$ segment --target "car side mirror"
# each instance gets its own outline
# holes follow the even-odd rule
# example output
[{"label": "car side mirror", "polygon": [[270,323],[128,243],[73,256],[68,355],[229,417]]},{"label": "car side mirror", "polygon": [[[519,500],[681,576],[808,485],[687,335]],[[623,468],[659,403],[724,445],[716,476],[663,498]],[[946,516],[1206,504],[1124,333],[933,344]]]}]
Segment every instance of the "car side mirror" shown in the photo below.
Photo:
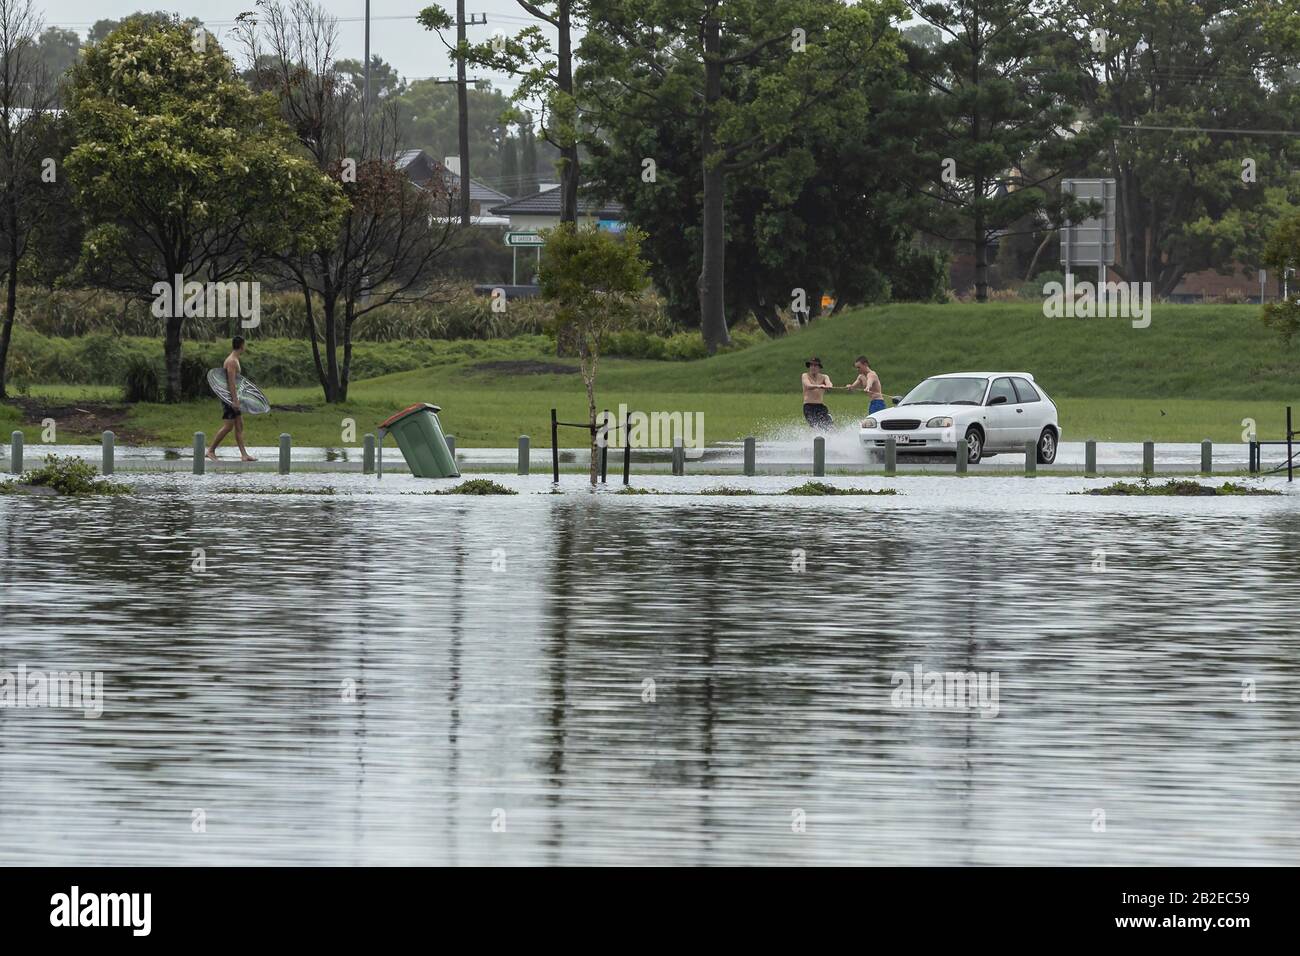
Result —
[{"label": "car side mirror", "polygon": [[893,406],[898,406],[904,396],[898,395],[891,396]]},{"label": "car side mirror", "polygon": [[987,404],[989,406],[993,406],[1002,404],[1006,404],[1007,400],[1006,396],[998,395],[1000,396],[995,396],[990,399]]}]

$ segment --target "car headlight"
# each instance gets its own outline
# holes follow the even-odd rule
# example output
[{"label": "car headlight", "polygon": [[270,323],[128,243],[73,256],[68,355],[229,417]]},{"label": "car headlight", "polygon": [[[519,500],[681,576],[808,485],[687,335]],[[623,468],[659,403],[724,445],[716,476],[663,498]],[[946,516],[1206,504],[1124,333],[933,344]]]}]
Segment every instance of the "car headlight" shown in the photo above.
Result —
[{"label": "car headlight", "polygon": [[953,421],[951,417],[935,417],[926,422],[926,427],[931,428],[943,428],[952,427]]},{"label": "car headlight", "polygon": [[873,429],[877,427],[877,421],[873,418],[869,417],[862,422],[861,427],[864,429]]}]

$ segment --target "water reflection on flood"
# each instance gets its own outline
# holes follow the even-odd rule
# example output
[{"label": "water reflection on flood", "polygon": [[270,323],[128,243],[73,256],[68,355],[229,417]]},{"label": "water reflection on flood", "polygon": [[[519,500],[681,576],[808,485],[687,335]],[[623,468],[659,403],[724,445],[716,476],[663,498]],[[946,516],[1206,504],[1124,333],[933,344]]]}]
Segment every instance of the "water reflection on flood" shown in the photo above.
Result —
[{"label": "water reflection on flood", "polygon": [[[103,670],[107,703],[99,720],[60,709],[0,709],[0,863],[852,863],[859,864],[1300,862],[1300,641],[1295,624],[1300,581],[1300,529],[1293,498],[1138,502],[1043,496],[1045,484],[972,485],[937,479],[935,496],[810,500],[523,495],[516,498],[217,496],[163,486],[152,496],[89,502],[0,499],[0,669]],[[892,707],[894,672],[997,672],[1000,712]]]}]

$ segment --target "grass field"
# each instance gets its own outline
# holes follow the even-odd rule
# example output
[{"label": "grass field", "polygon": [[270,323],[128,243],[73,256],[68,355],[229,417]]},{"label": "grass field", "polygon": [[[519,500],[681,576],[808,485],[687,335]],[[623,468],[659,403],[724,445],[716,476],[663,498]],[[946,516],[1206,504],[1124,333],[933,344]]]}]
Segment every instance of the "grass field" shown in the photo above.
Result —
[{"label": "grass field", "polygon": [[[1241,442],[1242,419],[1254,418],[1261,438],[1281,438],[1286,403],[1300,404],[1300,348],[1285,350],[1259,320],[1255,306],[1155,306],[1150,327],[1136,330],[1123,319],[1045,319],[1035,303],[992,303],[984,305],[889,305],[823,319],[780,340],[694,362],[604,360],[597,385],[600,407],[703,413],[706,441],[729,440],[801,423],[799,377],[806,357],[818,354],[835,383],[851,381],[853,357],[866,352],[889,394],[901,394],[928,375],[960,370],[1029,370],[1058,403],[1065,439]],[[355,419],[358,438],[395,411],[419,400],[441,405],[444,427],[463,446],[510,446],[521,433],[547,442],[551,406],[570,422],[585,416],[585,398],[578,374],[518,374],[480,369],[468,360],[354,382],[347,405],[325,407],[316,388],[267,390],[274,405],[310,407],[246,419],[250,443],[272,446],[285,430],[301,445],[340,445],[344,419]],[[118,430],[162,443],[188,446],[195,431],[213,432],[220,421],[215,400],[177,406],[136,405],[126,413]],[[63,388],[53,383],[32,388],[30,397],[54,404],[113,400],[116,390],[98,385]],[[854,421],[866,410],[862,393],[830,395],[831,412],[839,421]],[[31,416],[18,407],[0,405],[0,428],[6,433]],[[512,358],[556,362],[531,339]],[[562,444],[582,445],[581,431],[565,430]],[[74,429],[60,428],[60,441],[85,440]]]}]

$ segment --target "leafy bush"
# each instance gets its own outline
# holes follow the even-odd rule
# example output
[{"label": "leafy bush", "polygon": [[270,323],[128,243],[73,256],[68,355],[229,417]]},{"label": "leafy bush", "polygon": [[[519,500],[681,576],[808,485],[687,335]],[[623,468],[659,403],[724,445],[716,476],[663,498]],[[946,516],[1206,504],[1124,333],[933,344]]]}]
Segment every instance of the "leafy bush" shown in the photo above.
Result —
[{"label": "leafy bush", "polygon": [[181,399],[187,401],[210,397],[212,393],[208,385],[207,378],[208,364],[200,358],[192,356],[182,357],[180,372],[181,382]]},{"label": "leafy bush", "polygon": [[[155,362],[149,359],[137,356],[131,359],[126,367],[123,382],[123,400],[129,403],[145,402],[149,403],[158,402],[161,397],[160,377]],[[65,382],[70,379],[64,377],[55,377],[51,380]]]},{"label": "leafy bush", "polygon": [[47,487],[62,495],[82,496],[87,495],[114,495],[130,492],[130,487],[98,479],[94,466],[79,458],[59,458],[54,455],[48,455],[43,466],[26,473],[17,480],[4,483],[3,490],[7,493],[13,493],[19,485]]}]

